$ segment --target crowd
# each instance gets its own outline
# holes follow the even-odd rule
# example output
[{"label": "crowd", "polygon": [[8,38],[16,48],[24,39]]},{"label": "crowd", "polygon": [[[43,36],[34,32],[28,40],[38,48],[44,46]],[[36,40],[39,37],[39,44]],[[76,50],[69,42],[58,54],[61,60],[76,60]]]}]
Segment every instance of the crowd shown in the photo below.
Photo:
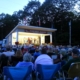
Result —
[{"label": "crowd", "polygon": [[38,64],[46,65],[47,63],[47,65],[56,64],[60,62],[61,62],[61,70],[65,71],[66,73],[65,72],[66,77],[68,75],[66,74],[69,69],[69,67],[70,67],[72,63],[79,62],[80,62],[80,50],[79,46],[64,46],[60,45],[56,46],[50,44],[44,45],[35,46],[35,45],[30,44],[28,45],[17,45],[9,46],[11,45],[4,47],[0,47],[0,72],[2,75],[3,69],[4,66],[8,66],[21,67],[22,65],[22,67],[24,66],[25,67],[29,65],[33,66],[32,67],[33,72],[35,72],[37,65]]}]

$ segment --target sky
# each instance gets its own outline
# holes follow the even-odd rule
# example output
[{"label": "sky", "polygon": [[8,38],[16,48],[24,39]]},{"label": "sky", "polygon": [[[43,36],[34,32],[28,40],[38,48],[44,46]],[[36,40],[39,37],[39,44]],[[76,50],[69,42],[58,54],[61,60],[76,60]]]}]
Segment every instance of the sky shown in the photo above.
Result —
[{"label": "sky", "polygon": [[[0,0],[0,14],[3,13],[8,14],[6,13],[11,14],[13,14],[13,12],[21,10],[24,8],[24,5],[25,7],[30,0]],[[42,3],[46,0],[38,0]]]},{"label": "sky", "polygon": [[80,1],[77,1],[79,2],[75,5],[74,9],[78,12],[80,12],[80,8],[79,10],[80,6]]},{"label": "sky", "polygon": [[[23,10],[24,6],[26,6],[29,1],[32,1],[30,0],[0,0],[0,14],[3,13],[7,14],[7,13],[12,15],[13,13],[13,12],[21,10]],[[79,8],[78,10],[80,4],[80,2],[77,6],[77,3],[74,8],[77,12],[80,12]],[[38,0],[42,3],[46,0]]]}]

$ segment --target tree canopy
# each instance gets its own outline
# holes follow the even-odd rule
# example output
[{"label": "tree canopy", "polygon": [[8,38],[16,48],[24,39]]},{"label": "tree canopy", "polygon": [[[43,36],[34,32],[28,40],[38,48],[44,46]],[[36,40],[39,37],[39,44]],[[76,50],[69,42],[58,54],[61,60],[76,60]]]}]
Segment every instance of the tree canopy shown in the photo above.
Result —
[{"label": "tree canopy", "polygon": [[[45,27],[51,28],[55,28],[58,30],[55,32],[55,36],[53,32],[53,42],[56,42],[56,44],[65,44],[63,45],[69,44],[69,23],[71,20],[71,28],[72,32],[71,30],[72,37],[71,35],[72,41],[72,45],[78,45],[80,42],[79,34],[80,26],[79,28],[80,22],[80,13],[74,10],[75,8],[76,3],[78,6],[79,2],[78,0],[45,0],[43,4],[40,3],[39,0],[32,0],[31,2],[30,0],[28,4],[24,6],[23,10],[15,11],[12,15],[1,13],[0,16],[0,39],[5,38],[6,35],[18,24],[19,20],[24,19],[22,18],[28,17],[30,20],[30,25]],[[80,9],[80,7],[77,8]],[[40,25],[39,23],[40,20]],[[3,31],[5,32],[2,32]]]}]

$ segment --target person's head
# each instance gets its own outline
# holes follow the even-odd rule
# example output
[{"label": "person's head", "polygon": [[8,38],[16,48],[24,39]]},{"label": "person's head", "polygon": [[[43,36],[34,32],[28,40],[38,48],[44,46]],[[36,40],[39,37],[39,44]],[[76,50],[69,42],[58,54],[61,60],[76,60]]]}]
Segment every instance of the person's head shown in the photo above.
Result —
[{"label": "person's head", "polygon": [[47,54],[47,49],[45,45],[43,48],[42,46],[41,53],[43,54]]},{"label": "person's head", "polygon": [[34,51],[35,53],[35,48],[29,48],[29,53],[33,55]]},{"label": "person's head", "polygon": [[56,48],[55,49],[54,47],[53,52],[57,54],[59,53],[59,50]]},{"label": "person's head", "polygon": [[74,58],[79,56],[79,50],[75,48],[73,49],[72,50],[72,57]]},{"label": "person's head", "polygon": [[23,53],[29,52],[28,51],[28,49],[26,48],[24,48],[24,52]]},{"label": "person's head", "polygon": [[60,51],[60,55],[61,53],[64,57],[67,53],[65,49],[61,49]]},{"label": "person's head", "polygon": [[17,50],[15,56],[20,57],[22,56],[22,52],[19,48],[19,50]]},{"label": "person's head", "polygon": [[0,57],[1,61],[9,58],[4,54],[3,53]]},{"label": "person's head", "polygon": [[23,56],[23,61],[30,62],[32,61],[32,57],[30,53],[25,53]]},{"label": "person's head", "polygon": [[39,52],[39,49],[37,47],[35,51],[38,52]]},{"label": "person's head", "polygon": [[11,51],[11,48],[9,47],[5,48],[8,50],[6,51]]}]

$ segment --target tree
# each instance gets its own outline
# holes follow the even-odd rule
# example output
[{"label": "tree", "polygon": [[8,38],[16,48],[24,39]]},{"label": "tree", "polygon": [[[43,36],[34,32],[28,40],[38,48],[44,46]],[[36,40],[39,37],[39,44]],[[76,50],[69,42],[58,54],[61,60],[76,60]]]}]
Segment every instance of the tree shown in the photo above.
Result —
[{"label": "tree", "polygon": [[23,19],[23,10],[19,10],[17,13],[18,20],[19,19]]},{"label": "tree", "polygon": [[40,7],[40,2],[35,0],[36,1],[31,1],[27,4],[28,5],[24,7],[23,10],[23,17],[30,16],[28,17],[32,17],[32,16],[36,10]]},{"label": "tree", "polygon": [[[1,32],[0,39],[6,38],[4,37],[17,25],[18,21],[18,17],[14,15],[10,16],[12,15],[7,14],[6,13],[4,17],[0,19],[0,34]],[[3,16],[3,15],[2,14],[2,16]],[[1,25],[1,23],[2,23],[2,24]]]},{"label": "tree", "polygon": [[0,20],[4,18],[5,16],[5,14],[3,13],[1,14],[0,15]]},{"label": "tree", "polygon": [[[56,33],[57,38],[57,39],[56,39],[58,43],[60,42],[61,43],[65,43],[66,45],[66,41],[68,44],[67,40],[68,41],[69,34],[68,31],[69,33],[69,28],[68,24],[70,20],[74,20],[76,15],[73,13],[74,7],[75,3],[77,3],[77,0],[68,0],[70,1],[64,0],[45,0],[45,1],[33,15],[32,22],[31,20],[31,25],[38,25],[37,22],[37,20],[38,22],[40,18],[41,25],[39,26],[43,26],[51,28],[52,23],[55,27],[56,29],[57,27],[57,33],[56,31],[57,35]],[[65,37],[66,35],[66,39],[63,39],[63,37]],[[60,41],[58,40],[62,39],[62,41]],[[65,31],[65,35],[64,33]],[[58,39],[59,37],[60,39]]]},{"label": "tree", "polygon": [[[45,2],[41,5],[39,1],[37,0],[31,0],[23,9],[23,10],[16,11],[12,14],[14,15],[4,14],[5,13],[0,14],[0,28],[1,28],[0,31],[2,29],[1,26],[3,26],[4,32],[6,32],[2,35],[6,36],[18,23],[20,18],[21,19],[22,19],[26,17],[30,20],[30,24],[35,26],[39,26],[51,28],[54,26],[53,28],[56,28],[57,29],[56,34],[56,36],[55,41],[59,44],[68,44],[69,34],[69,26],[68,24],[71,19],[72,25],[71,24],[72,28],[72,44],[76,44],[80,43],[80,39],[78,35],[79,34],[80,26],[79,28],[80,22],[80,13],[76,12],[75,13],[74,7],[79,0],[45,0]],[[7,31],[6,29],[7,27]],[[75,41],[76,39],[76,43]]]},{"label": "tree", "polygon": [[[75,4],[76,0],[68,0],[70,1],[64,0],[45,0],[45,1],[42,5],[33,15],[33,19],[35,18],[36,19],[35,17],[37,17],[37,19],[40,17],[42,22],[44,23],[45,21],[47,23],[49,20],[52,24],[52,22],[59,22],[61,21],[61,18],[59,18],[61,14],[66,13],[72,11],[73,8]],[[67,18],[69,16],[65,15],[64,14],[64,18]],[[57,20],[58,21],[56,21],[56,20]],[[32,20],[32,21],[33,21],[33,20]]]}]

